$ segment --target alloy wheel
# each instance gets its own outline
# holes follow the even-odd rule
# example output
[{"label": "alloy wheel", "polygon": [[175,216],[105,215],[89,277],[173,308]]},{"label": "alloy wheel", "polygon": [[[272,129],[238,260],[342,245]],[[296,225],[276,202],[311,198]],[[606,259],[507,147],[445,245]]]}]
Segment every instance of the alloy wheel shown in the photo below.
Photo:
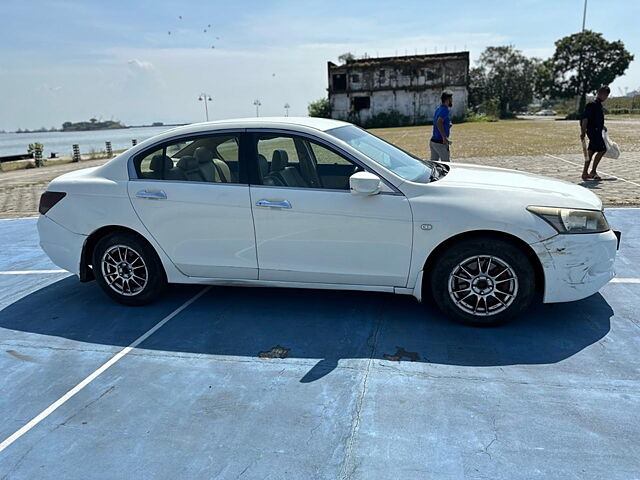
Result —
[{"label": "alloy wheel", "polygon": [[103,276],[108,286],[120,295],[129,296],[134,296],[143,291],[148,281],[148,270],[143,258],[137,251],[126,245],[114,245],[107,249],[102,257],[101,266]]},{"label": "alloy wheel", "polygon": [[514,301],[518,292],[518,278],[512,267],[505,261],[495,256],[485,255],[478,255],[467,258],[454,267],[449,276],[448,283],[448,292],[455,305],[463,311],[476,316],[486,316],[498,314],[506,310]]}]

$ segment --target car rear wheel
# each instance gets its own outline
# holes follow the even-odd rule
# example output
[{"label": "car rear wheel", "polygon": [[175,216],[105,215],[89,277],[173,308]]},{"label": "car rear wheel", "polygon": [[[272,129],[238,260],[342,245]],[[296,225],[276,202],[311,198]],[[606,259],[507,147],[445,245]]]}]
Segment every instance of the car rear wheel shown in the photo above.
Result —
[{"label": "car rear wheel", "polygon": [[160,260],[152,247],[135,235],[124,232],[117,232],[106,236],[97,242],[93,255],[93,269],[96,280],[103,290],[113,299],[123,304],[130,305],[142,305],[147,304],[157,299],[166,286],[166,276]]},{"label": "car rear wheel", "polygon": [[430,274],[430,287],[433,298],[438,307],[448,316],[465,323],[481,326],[491,326],[504,323],[528,308],[535,294],[535,271],[527,255],[518,247],[504,240],[484,238],[462,240],[455,244],[436,259]]}]

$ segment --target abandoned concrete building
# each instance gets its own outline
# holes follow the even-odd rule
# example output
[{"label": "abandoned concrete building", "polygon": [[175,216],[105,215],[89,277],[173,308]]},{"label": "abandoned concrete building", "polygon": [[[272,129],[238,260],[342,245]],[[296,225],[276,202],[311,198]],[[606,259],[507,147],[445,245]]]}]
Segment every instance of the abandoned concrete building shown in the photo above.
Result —
[{"label": "abandoned concrete building", "polygon": [[328,96],[332,109],[332,118],[353,121],[362,125],[378,113],[396,111],[409,118],[409,124],[424,123],[431,120],[435,109],[440,103],[441,92],[446,89],[454,93],[452,117],[464,116],[467,107],[469,67],[469,51],[452,53],[357,59],[338,66],[328,61]]}]

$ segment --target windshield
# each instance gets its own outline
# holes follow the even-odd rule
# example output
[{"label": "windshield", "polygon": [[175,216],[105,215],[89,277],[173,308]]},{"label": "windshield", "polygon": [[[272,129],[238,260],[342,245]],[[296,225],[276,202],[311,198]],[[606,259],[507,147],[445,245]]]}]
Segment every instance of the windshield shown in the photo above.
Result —
[{"label": "windshield", "polygon": [[331,135],[345,142],[380,165],[402,178],[413,182],[428,183],[438,177],[438,172],[433,164],[426,163],[414,156],[358,127],[350,125],[333,129],[326,131]]}]

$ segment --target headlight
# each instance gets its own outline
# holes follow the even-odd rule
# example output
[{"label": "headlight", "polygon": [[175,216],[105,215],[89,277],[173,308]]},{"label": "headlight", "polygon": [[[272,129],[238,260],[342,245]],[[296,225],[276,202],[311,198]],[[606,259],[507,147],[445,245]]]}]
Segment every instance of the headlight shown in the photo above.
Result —
[{"label": "headlight", "polygon": [[598,233],[608,231],[610,228],[606,219],[602,211],[548,207],[530,206],[526,209],[535,214],[543,219],[553,226],[558,232],[563,234],[576,233]]}]

